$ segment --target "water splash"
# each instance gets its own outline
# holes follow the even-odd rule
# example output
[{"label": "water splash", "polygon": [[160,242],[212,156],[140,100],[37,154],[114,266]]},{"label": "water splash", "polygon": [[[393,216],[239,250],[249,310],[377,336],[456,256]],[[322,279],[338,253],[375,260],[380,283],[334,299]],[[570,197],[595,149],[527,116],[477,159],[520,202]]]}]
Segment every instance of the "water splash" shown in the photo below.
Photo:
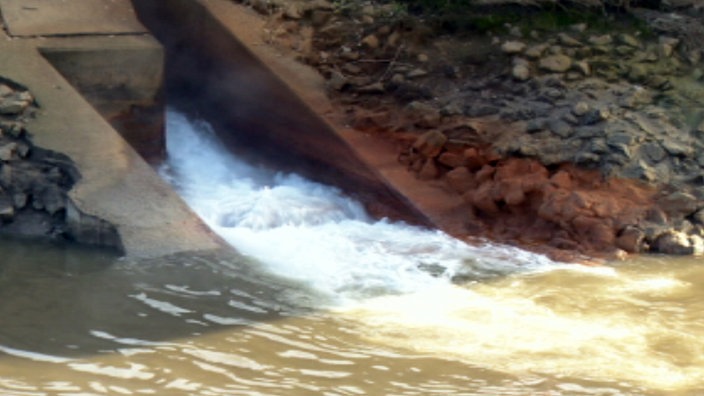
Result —
[{"label": "water splash", "polygon": [[493,245],[471,246],[440,232],[388,221],[375,221],[368,216],[361,204],[343,195],[338,189],[313,182],[294,174],[284,174],[250,166],[227,153],[207,123],[192,121],[172,110],[167,115],[169,160],[162,173],[172,180],[192,208],[218,233],[244,254],[256,257],[272,271],[285,276],[306,281],[317,290],[346,299],[354,300],[373,296],[413,292],[439,284],[447,284],[453,280],[481,279],[555,264],[544,256],[528,253],[514,248]]}]

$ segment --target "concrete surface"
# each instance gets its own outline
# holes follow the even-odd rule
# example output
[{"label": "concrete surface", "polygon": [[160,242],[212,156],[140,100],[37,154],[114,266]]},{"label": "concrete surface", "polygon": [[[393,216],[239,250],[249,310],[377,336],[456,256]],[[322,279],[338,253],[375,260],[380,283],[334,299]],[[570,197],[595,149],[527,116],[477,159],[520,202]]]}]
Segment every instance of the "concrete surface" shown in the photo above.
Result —
[{"label": "concrete surface", "polygon": [[[117,230],[124,251],[128,256],[151,257],[185,251],[219,249],[225,244],[210,231],[175,193],[41,53],[55,49],[80,47],[82,51],[89,51],[92,45],[97,52],[121,46],[126,42],[122,36],[106,37],[99,40],[89,39],[79,45],[76,41],[53,41],[41,38],[10,38],[0,31],[0,75],[24,85],[33,93],[39,106],[38,117],[28,122],[26,127],[36,146],[66,154],[72,159],[81,174],[81,178],[70,192],[71,207],[70,226],[85,233],[86,242],[93,242],[87,229],[96,224],[96,219],[112,224]],[[103,13],[88,15],[82,11],[82,18],[92,19],[98,26],[110,16]],[[13,3],[3,0],[2,6]],[[114,5],[118,1],[103,1]]]},{"label": "concrete surface", "polygon": [[50,37],[39,42],[39,50],[51,63],[131,145],[142,157],[152,162],[158,162],[165,154],[163,81],[164,61],[163,47],[151,36],[139,34],[118,36],[92,36]]},{"label": "concrete surface", "polygon": [[147,33],[143,25],[137,20],[133,10],[128,1],[120,0],[0,0],[0,8],[6,26],[11,36],[57,36],[94,34],[92,35]]}]

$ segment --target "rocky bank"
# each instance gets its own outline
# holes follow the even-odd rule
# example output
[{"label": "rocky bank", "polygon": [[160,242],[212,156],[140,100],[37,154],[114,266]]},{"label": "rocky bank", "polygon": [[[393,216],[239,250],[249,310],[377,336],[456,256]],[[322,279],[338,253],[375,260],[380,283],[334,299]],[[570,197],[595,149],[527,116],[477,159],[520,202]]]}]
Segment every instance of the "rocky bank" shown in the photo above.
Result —
[{"label": "rocky bank", "polygon": [[34,146],[24,126],[35,117],[38,107],[32,95],[24,86],[0,77],[0,234],[51,238],[55,239],[72,238],[72,231],[67,224],[68,207],[67,193],[80,176],[70,160],[67,156]]},{"label": "rocky bank", "polygon": [[704,13],[701,5],[691,1],[650,4],[651,8],[579,8],[564,10],[506,6],[481,7],[451,16],[415,11],[395,2],[328,2],[324,0],[246,0],[269,21],[261,33],[268,43],[318,70],[327,80],[329,95],[348,124],[356,129],[397,143],[399,160],[420,179],[437,185],[439,194],[459,194],[464,198],[466,233],[529,247],[548,246],[553,253],[564,251],[611,258],[626,253],[655,252],[674,254],[704,254],[704,46]]}]

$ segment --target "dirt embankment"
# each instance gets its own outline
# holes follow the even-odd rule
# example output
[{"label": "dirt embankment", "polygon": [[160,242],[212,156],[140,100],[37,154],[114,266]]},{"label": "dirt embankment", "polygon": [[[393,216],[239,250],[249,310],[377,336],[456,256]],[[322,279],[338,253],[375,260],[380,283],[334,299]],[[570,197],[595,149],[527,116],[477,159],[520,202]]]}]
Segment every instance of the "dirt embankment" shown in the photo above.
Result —
[{"label": "dirt embankment", "polygon": [[246,3],[269,19],[262,35],[270,44],[318,70],[327,80],[329,95],[350,127],[396,142],[400,161],[420,179],[438,185],[438,194],[460,194],[466,203],[464,218],[467,234],[548,250],[612,257],[626,253],[657,252],[676,254],[704,254],[704,61],[704,17],[701,8],[690,2],[671,9],[612,8],[543,9],[514,7],[466,9],[459,13],[415,14],[401,3],[250,0]]}]

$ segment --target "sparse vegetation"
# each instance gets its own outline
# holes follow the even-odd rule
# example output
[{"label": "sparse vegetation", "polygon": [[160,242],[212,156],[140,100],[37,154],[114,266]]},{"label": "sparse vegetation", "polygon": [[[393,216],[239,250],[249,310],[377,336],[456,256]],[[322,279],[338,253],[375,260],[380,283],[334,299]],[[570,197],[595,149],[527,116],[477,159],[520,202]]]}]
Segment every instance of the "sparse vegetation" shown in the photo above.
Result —
[{"label": "sparse vegetation", "polygon": [[[636,18],[632,18],[627,11],[630,6],[643,6],[653,8],[661,8],[659,0],[642,1],[630,0],[548,0],[395,0],[387,4],[388,8],[398,10],[393,16],[397,17],[409,14],[420,17],[437,32],[459,33],[464,32],[507,34],[507,26],[518,26],[524,35],[532,31],[549,32],[563,29],[571,25],[585,23],[594,31],[611,31],[614,27],[614,18],[618,17],[622,21],[618,26],[624,26],[624,22],[631,20],[630,30],[646,35],[650,34],[646,24]],[[346,0],[339,0],[343,3],[353,5]]]}]

